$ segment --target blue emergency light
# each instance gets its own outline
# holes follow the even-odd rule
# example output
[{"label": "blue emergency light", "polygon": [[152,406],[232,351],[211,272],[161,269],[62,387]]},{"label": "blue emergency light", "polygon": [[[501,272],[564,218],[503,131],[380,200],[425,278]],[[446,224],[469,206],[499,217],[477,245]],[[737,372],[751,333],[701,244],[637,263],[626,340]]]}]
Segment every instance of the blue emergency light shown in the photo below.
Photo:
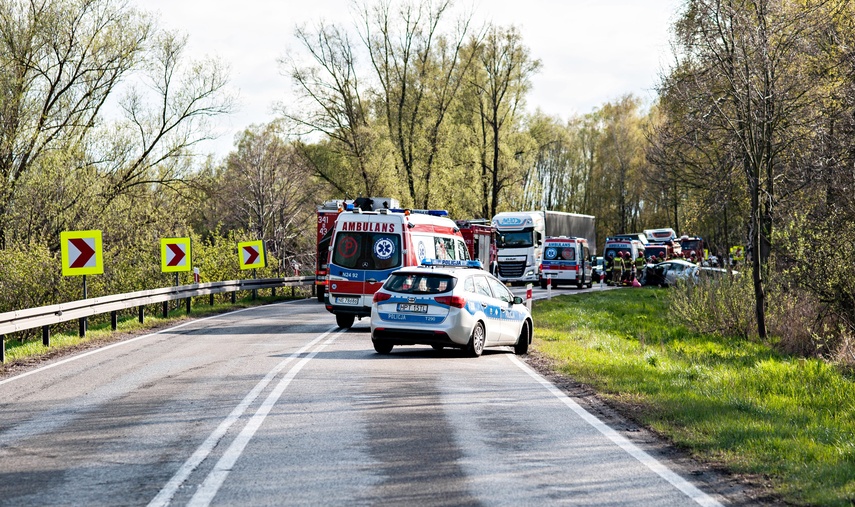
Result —
[{"label": "blue emergency light", "polygon": [[422,214],[439,217],[447,217],[448,215],[447,210],[435,210],[417,209],[413,209],[397,208],[395,209],[389,209],[390,212],[399,213],[403,213],[408,212],[411,214]]},{"label": "blue emergency light", "polygon": [[429,267],[455,267],[472,268],[483,269],[483,266],[480,260],[447,260],[424,258],[426,259],[422,259],[421,265]]}]

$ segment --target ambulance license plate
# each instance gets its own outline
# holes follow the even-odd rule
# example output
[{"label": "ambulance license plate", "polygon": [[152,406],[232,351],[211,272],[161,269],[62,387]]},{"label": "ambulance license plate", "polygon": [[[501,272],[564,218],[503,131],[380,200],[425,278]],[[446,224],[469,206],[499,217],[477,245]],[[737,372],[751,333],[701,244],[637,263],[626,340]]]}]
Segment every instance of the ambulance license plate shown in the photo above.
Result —
[{"label": "ambulance license plate", "polygon": [[356,305],[360,302],[358,297],[336,297],[334,301],[338,304],[352,305]]},{"label": "ambulance license plate", "polygon": [[399,303],[397,306],[397,311],[402,312],[423,313],[427,313],[428,309],[428,305],[424,304]]}]

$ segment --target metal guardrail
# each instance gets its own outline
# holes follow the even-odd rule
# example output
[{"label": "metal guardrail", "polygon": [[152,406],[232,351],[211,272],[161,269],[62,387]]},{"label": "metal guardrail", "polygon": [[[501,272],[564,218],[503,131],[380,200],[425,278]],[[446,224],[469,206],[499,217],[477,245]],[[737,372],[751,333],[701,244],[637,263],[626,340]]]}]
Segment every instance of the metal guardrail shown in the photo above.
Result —
[{"label": "metal guardrail", "polygon": [[[143,319],[142,307],[149,305],[183,299],[187,299],[189,312],[189,298],[193,297],[223,293],[311,285],[314,293],[315,276],[280,278],[233,280],[168,287],[80,300],[47,306],[0,313],[0,337],[3,343],[0,347],[0,362],[5,362],[5,335],[16,332],[39,328],[43,328],[43,342],[49,346],[49,327],[53,325],[106,313],[112,313],[112,328],[116,330],[116,312],[135,307],[140,308],[140,323]],[[85,335],[85,322],[81,327],[81,335]]]}]

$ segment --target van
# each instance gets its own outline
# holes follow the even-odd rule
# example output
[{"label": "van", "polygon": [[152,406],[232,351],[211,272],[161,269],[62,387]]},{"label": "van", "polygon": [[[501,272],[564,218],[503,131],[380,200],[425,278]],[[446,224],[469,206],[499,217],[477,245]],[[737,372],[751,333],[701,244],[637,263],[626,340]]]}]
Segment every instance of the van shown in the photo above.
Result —
[{"label": "van", "polygon": [[355,319],[370,316],[373,296],[392,272],[402,267],[417,266],[425,259],[456,260],[469,260],[469,254],[459,227],[449,218],[444,210],[399,210],[363,211],[357,208],[351,211],[343,211],[338,215],[328,254],[327,294],[326,309],[335,315],[337,325],[342,328],[351,328]]},{"label": "van", "polygon": [[590,255],[590,251],[587,239],[575,237],[561,236],[557,237],[548,237],[544,240],[543,251],[543,259],[539,271],[539,282],[542,289],[546,288],[549,283],[553,286],[573,284],[581,289],[586,285],[590,288],[593,283],[592,265]]}]

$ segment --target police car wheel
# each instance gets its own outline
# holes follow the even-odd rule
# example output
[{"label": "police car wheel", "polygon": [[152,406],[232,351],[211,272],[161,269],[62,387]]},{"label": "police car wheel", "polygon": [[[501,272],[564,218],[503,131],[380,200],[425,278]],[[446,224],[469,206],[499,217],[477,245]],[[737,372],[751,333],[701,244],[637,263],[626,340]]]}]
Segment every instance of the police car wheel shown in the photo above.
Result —
[{"label": "police car wheel", "polygon": [[355,320],[355,316],[351,314],[336,314],[336,322],[338,326],[343,329],[347,329],[351,328]]},{"label": "police car wheel", "polygon": [[529,346],[529,337],[528,322],[524,322],[519,336],[517,342],[514,347],[514,353],[517,355],[523,355],[527,354]]},{"label": "police car wheel", "polygon": [[376,352],[380,354],[390,354],[393,348],[393,344],[383,341],[372,340],[373,345]]},{"label": "police car wheel", "polygon": [[473,329],[468,346],[468,352],[473,357],[478,357],[482,355],[485,342],[485,329],[483,323],[478,322]]}]

